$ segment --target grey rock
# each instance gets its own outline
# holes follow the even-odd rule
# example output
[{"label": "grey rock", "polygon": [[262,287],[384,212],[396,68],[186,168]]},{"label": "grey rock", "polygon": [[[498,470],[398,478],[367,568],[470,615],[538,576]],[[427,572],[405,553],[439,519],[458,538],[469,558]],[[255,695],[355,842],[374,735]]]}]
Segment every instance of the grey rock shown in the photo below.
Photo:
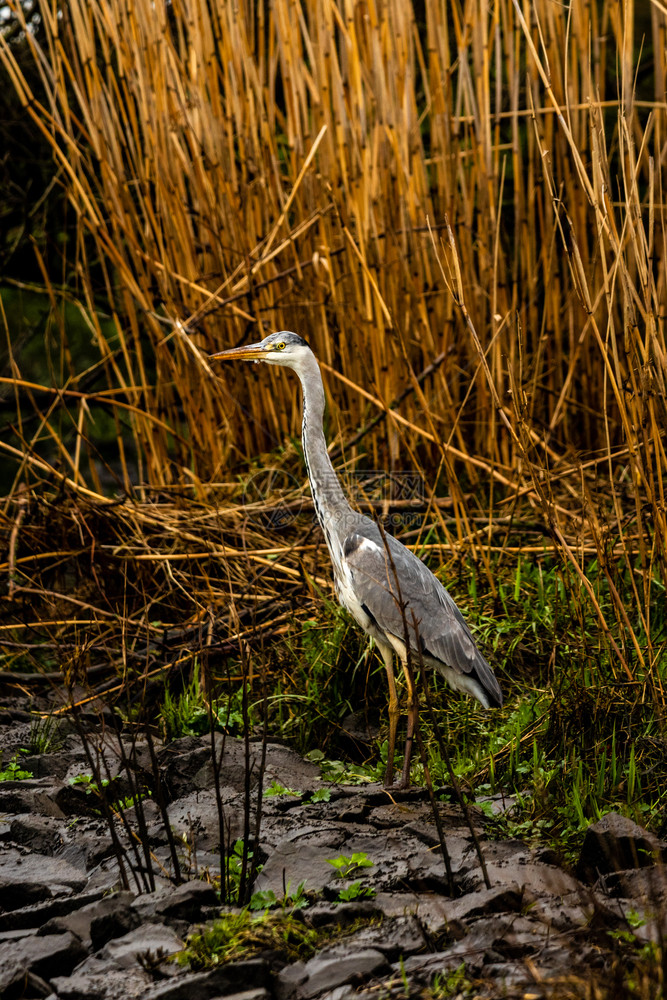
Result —
[{"label": "grey rock", "polygon": [[60,750],[56,753],[45,753],[25,756],[24,766],[33,773],[36,778],[48,778],[60,781],[77,765],[79,774],[88,767],[85,751],[79,747],[80,749]]},{"label": "grey rock", "polygon": [[[433,974],[441,968],[451,971],[465,961],[467,975],[478,976],[486,963],[501,962],[512,954],[520,954],[523,958],[543,947],[549,936],[550,929],[536,921],[527,921],[525,926],[521,925],[521,949],[516,938],[517,924],[522,918],[513,914],[482,917],[471,923],[465,936],[454,941],[436,955],[412,955],[402,963],[406,974],[423,973]],[[527,935],[528,941],[523,940]]]},{"label": "grey rock", "polygon": [[192,880],[175,887],[170,884],[160,886],[155,892],[142,894],[136,897],[133,903],[133,907],[143,920],[167,919],[174,920],[184,920],[192,923],[202,918],[202,913],[211,907],[220,907],[220,902],[216,890],[208,883],[198,880]]},{"label": "grey rock", "polygon": [[[484,843],[483,849],[488,875],[492,886],[501,886],[518,887],[538,893],[546,893],[556,896],[563,897],[579,890],[581,886],[577,879],[558,867],[536,860],[535,853],[520,841]],[[464,894],[480,890],[484,885],[483,875],[478,863],[461,880],[460,884]]]},{"label": "grey rock", "polygon": [[[274,782],[284,787],[303,792],[316,790],[322,786],[319,766],[306,761],[289,748],[279,743],[267,743],[266,748],[263,788],[267,788]],[[221,779],[224,784],[233,788],[237,791],[243,791],[245,786],[246,752],[244,741],[227,738],[221,769]],[[255,788],[260,765],[262,751],[260,744],[250,744],[251,784]],[[195,779],[204,787],[211,787],[210,760]]]},{"label": "grey rock", "polygon": [[[87,816],[94,820],[99,814],[100,810],[100,797],[92,791],[88,785],[76,784],[71,784],[69,780],[64,780],[55,794],[55,801],[62,815],[69,817]],[[84,773],[90,768],[77,768],[77,774]]]},{"label": "grey rock", "polygon": [[138,956],[143,955],[149,952],[153,955],[171,955],[181,950],[184,945],[182,939],[169,927],[159,924],[142,924],[121,937],[109,940],[97,955],[98,960],[109,961],[122,968],[128,968],[134,965],[138,960]]},{"label": "grey rock", "polygon": [[[168,842],[161,811],[157,803],[150,797],[140,802],[139,807],[151,844],[159,844]],[[129,806],[125,811],[125,816],[129,824],[136,829],[139,822],[139,812],[137,806]]]},{"label": "grey rock", "polygon": [[[240,992],[224,995],[224,1000],[269,1000],[270,996],[269,992],[264,986],[251,989]],[[223,1000],[223,995],[221,994],[210,999],[212,1000]]]},{"label": "grey rock", "polygon": [[0,943],[4,943],[8,941],[19,940],[22,938],[28,937],[35,934],[35,928],[16,928],[14,929],[0,931]]},{"label": "grey rock", "polygon": [[39,815],[63,818],[64,814],[57,803],[57,797],[62,787],[59,782],[54,782],[50,779],[28,779],[19,781],[8,781],[0,783],[0,812],[6,813]]},{"label": "grey rock", "polygon": [[155,919],[159,914],[161,905],[168,905],[168,900],[170,895],[173,890],[173,885],[169,882],[164,881],[166,883],[158,885],[154,892],[143,892],[135,896],[132,905],[142,921],[150,921]]},{"label": "grey rock", "polygon": [[89,930],[90,940],[93,950],[98,950],[111,940],[122,937],[136,928],[140,926],[140,920],[136,912],[126,903],[118,902],[115,906],[111,906],[93,916],[90,923]]},{"label": "grey rock", "polygon": [[[381,881],[379,887],[385,891],[394,891],[437,892],[445,895],[449,895],[449,883],[443,858],[439,850],[429,849],[421,842],[405,837],[405,851],[400,850],[403,838],[399,835],[395,835],[388,840],[387,850],[389,861],[386,871],[388,877]],[[478,868],[478,862],[469,837],[448,833],[445,841],[453,874],[458,876],[469,870]]]},{"label": "grey rock", "polygon": [[[349,856],[356,852],[365,853],[373,863],[371,867],[359,869],[349,875],[352,880],[360,879],[376,891],[406,890],[447,892],[448,886],[444,864],[439,852],[428,849],[422,841],[400,832],[384,833],[370,832],[366,823],[357,830],[333,822],[296,828],[276,844],[255,883],[255,889],[270,889],[282,897],[283,886],[289,884],[293,891],[302,880],[309,891],[325,891],[329,899],[335,899],[345,884],[335,869],[329,862],[342,854]],[[472,867],[475,861],[469,859],[469,841],[462,837],[453,836],[448,839],[455,868]],[[263,836],[262,845],[267,846],[267,840]]]},{"label": "grey rock", "polygon": [[[0,873],[0,895],[1,905],[8,910],[15,909],[21,909],[38,903],[44,900],[53,898],[49,887],[38,882],[15,881],[8,877],[4,878]],[[67,892],[66,887],[60,886],[57,891]]]},{"label": "grey rock", "polygon": [[110,834],[106,831],[101,833],[95,832],[77,831],[75,838],[69,843],[61,847],[57,852],[57,856],[83,872],[87,872],[94,868],[107,858],[113,856],[114,851],[113,844]]},{"label": "grey rock", "polygon": [[[437,829],[434,823],[430,802],[423,795],[420,799],[401,801],[385,801],[374,806],[368,817],[369,824],[378,829],[385,828],[394,830],[398,828],[422,841],[429,847],[439,845]],[[438,808],[439,815],[447,837],[464,835],[469,838],[470,834],[458,807],[442,803]]]},{"label": "grey rock", "polygon": [[598,885],[605,893],[614,898],[625,898],[651,904],[655,907],[662,907],[667,901],[667,868],[661,865],[652,867],[628,870],[610,873],[602,877]]},{"label": "grey rock", "polygon": [[64,822],[55,816],[45,816],[25,814],[12,819],[9,834],[12,842],[27,847],[41,854],[54,855],[65,841]]},{"label": "grey rock", "polygon": [[[216,843],[215,847],[208,850],[198,850],[193,854],[180,855],[180,874],[182,878],[194,881],[198,880],[203,874],[214,875],[220,871],[220,854]],[[170,875],[169,881],[173,888],[174,873],[172,867],[170,851],[166,846],[155,850],[154,854],[162,869]]]},{"label": "grey rock", "polygon": [[[461,964],[462,958],[459,952],[451,951],[438,951],[427,954],[410,956],[402,962],[402,973],[408,976],[411,982],[417,982],[421,985],[430,984],[436,975],[446,975],[455,971]],[[471,955],[466,964],[466,970],[472,969],[473,962]],[[400,977],[401,968],[397,967],[395,971]]]},{"label": "grey rock", "polygon": [[34,1000],[53,996],[50,984],[43,978],[32,972],[27,972],[16,978],[6,989],[2,995],[4,1000],[23,1000],[27,998]]},{"label": "grey rock", "polygon": [[487,950],[508,959],[523,959],[533,955],[543,949],[549,940],[551,933],[549,928],[529,917],[517,915],[509,917],[504,915],[483,918],[473,924],[472,933],[457,945],[466,945],[475,933],[481,938],[487,932],[492,939]]},{"label": "grey rock", "polygon": [[[268,744],[266,750],[266,765],[264,779],[264,788],[269,787],[274,780],[284,787],[291,788],[302,792],[315,791],[322,787],[322,783],[319,766],[303,759],[291,749],[280,744]],[[259,756],[259,746],[257,750]]]},{"label": "grey rock", "polygon": [[[97,920],[116,916],[116,914],[129,912],[135,920],[132,926],[137,926],[139,921],[135,913],[131,910],[129,905],[133,899],[131,892],[122,892],[84,905],[66,915],[54,917],[41,926],[37,933],[41,936],[56,933],[73,932],[87,948],[92,945],[96,948],[100,947],[113,936],[112,932],[102,941],[95,943],[96,939],[91,936],[91,925]],[[125,927],[117,936],[128,931],[131,927]]]},{"label": "grey rock", "polygon": [[173,889],[164,899],[157,911],[160,915],[172,919],[186,920],[192,923],[200,918],[203,908],[219,906],[219,896],[211,884],[196,879],[182,884]]},{"label": "grey rock", "polygon": [[[160,765],[166,769],[166,779],[174,798],[181,797],[195,790],[211,790],[214,786],[214,775],[211,754],[210,736],[202,737],[187,737],[177,741],[164,748],[158,755]],[[288,748],[280,744],[268,743],[266,749],[264,787],[268,787],[274,780],[280,784],[303,792],[315,790],[321,786],[319,767],[304,760]],[[216,756],[224,750],[220,770],[220,785],[237,792],[243,792],[245,786],[246,764],[246,749],[244,741],[227,736],[224,740],[222,734],[215,733]],[[252,743],[249,749],[251,772],[251,788],[256,788],[262,751],[261,745]]]},{"label": "grey rock", "polygon": [[356,1000],[357,997],[364,997],[368,1000],[374,996],[374,991],[371,985],[366,990],[362,989],[358,990],[354,987],[350,985],[342,985],[321,995],[320,1000]]},{"label": "grey rock", "polygon": [[85,876],[63,860],[42,855],[22,852],[12,847],[1,847],[0,852],[0,899],[5,910],[18,909],[27,905],[60,895],[70,895],[83,889],[86,883]]},{"label": "grey rock", "polygon": [[307,891],[321,891],[324,886],[338,877],[336,871],[327,861],[348,852],[342,848],[345,843],[345,833],[337,826],[333,825],[322,829],[303,828],[280,842],[270,856],[256,880],[255,890],[272,890],[280,898],[283,894],[283,887],[288,885],[293,892],[301,882],[305,880]]},{"label": "grey rock", "polygon": [[[113,856],[104,859],[88,872],[86,886],[88,891],[96,891],[101,889],[107,891],[119,891],[124,889],[120,868],[117,858]],[[135,882],[129,874],[128,880],[134,889]],[[138,891],[142,886],[136,885]],[[124,865],[127,873],[128,866]]]},{"label": "grey rock", "polygon": [[69,972],[85,957],[86,951],[77,937],[70,933],[41,937],[33,935],[17,941],[11,941],[0,945],[0,996],[5,997],[12,989],[29,972],[47,979],[57,972]]},{"label": "grey rock", "polygon": [[[130,970],[110,967],[101,962],[97,972],[76,969],[71,976],[52,977],[50,981],[57,995],[57,1000],[127,1000],[131,998],[143,997],[145,991],[152,982],[150,975],[138,966]],[[54,994],[49,1000],[55,1000]]]},{"label": "grey rock", "polygon": [[628,818],[616,813],[609,813],[587,829],[577,867],[577,875],[585,881],[594,882],[599,875],[631,869],[637,869],[653,865],[659,861],[667,859],[667,846],[652,834]]},{"label": "grey rock", "polygon": [[[173,797],[177,797],[187,793],[192,790],[192,783],[194,776],[210,758],[211,753],[210,738],[187,736],[169,743],[158,752],[157,757],[160,766],[164,773],[166,782]],[[220,753],[222,735],[216,733],[216,753]]]},{"label": "grey rock", "polygon": [[247,961],[222,965],[209,971],[193,974],[185,974],[166,983],[160,984],[150,989],[143,995],[142,1000],[211,1000],[218,996],[227,996],[231,993],[236,993],[241,990],[245,993],[259,989],[266,990],[270,983],[270,971],[267,962],[261,958]]},{"label": "grey rock", "polygon": [[375,899],[369,900],[356,900],[335,905],[323,902],[317,902],[308,908],[306,915],[309,924],[314,927],[331,926],[331,925],[345,927],[360,919],[370,919],[375,916],[381,916],[384,912]]},{"label": "grey rock", "polygon": [[492,886],[493,887],[466,894],[457,900],[449,901],[445,904],[446,921],[448,926],[456,925],[460,927],[472,918],[490,914],[509,912],[518,912],[521,908],[523,897],[523,891],[515,884]]},{"label": "grey rock", "polygon": [[[394,828],[380,834],[366,824],[357,832],[351,832],[339,852],[349,856],[356,852],[366,853],[374,867],[362,870],[362,877],[377,891],[388,892],[401,891],[449,893],[449,884],[441,851],[433,848],[440,845],[433,824],[431,837],[426,832],[423,812],[410,801],[405,807],[407,816],[412,816],[411,822],[405,826],[402,806],[383,809],[385,820],[393,812]],[[446,844],[452,870],[456,876],[480,867],[469,832],[463,834],[460,828],[446,830]],[[353,873],[352,879],[360,875]]]},{"label": "grey rock", "polygon": [[100,774],[104,779],[114,783],[120,778],[123,794],[129,794],[130,788],[126,781],[127,765],[133,773],[150,772],[151,768],[149,751],[146,743],[140,739],[135,740],[124,738],[121,741],[111,727],[102,730],[98,727],[94,737],[87,737],[88,745],[93,757],[94,765],[92,769],[86,754],[72,753],[67,758],[69,766],[63,777],[64,785],[71,785],[72,780],[82,774]]},{"label": "grey rock", "polygon": [[10,929],[31,928],[40,927],[52,918],[66,915],[83,906],[94,902],[102,897],[104,890],[99,890],[74,896],[51,899],[5,913],[0,913],[0,932]]},{"label": "grey rock", "polygon": [[[220,841],[218,810],[215,792],[211,789],[193,791],[190,784],[190,792],[170,804],[167,809],[170,825],[176,838],[196,842],[198,853],[217,849]],[[221,791],[225,823],[229,822],[229,833],[225,832],[224,837],[230,836],[233,841],[243,835],[243,813],[239,806],[237,796],[229,789],[224,787]],[[156,832],[155,827],[151,827],[150,835],[155,836]],[[163,828],[160,820],[159,828]]]},{"label": "grey rock", "polygon": [[[637,935],[656,942],[667,935],[667,879],[661,866],[634,867],[664,853],[664,846],[638,827],[610,823],[621,841],[620,858],[631,866],[622,871],[593,864],[585,877],[597,882],[594,890],[563,870],[555,853],[534,851],[519,841],[486,842],[480,812],[473,810],[493,888],[487,890],[471,837],[456,804],[438,804],[455,879],[456,898],[450,898],[437,832],[424,789],[386,791],[378,784],[355,788],[332,787],[329,803],[309,801],[308,792],[322,786],[317,766],[304,762],[281,744],[268,745],[265,787],[273,781],[307,794],[300,797],[265,797],[258,857],[264,865],[254,888],[272,888],[278,897],[306,879],[306,890],[323,889],[332,901],[312,903],[301,915],[312,927],[349,926],[354,920],[383,913],[384,923],[367,923],[310,959],[281,969],[277,954],[194,973],[162,959],[180,947],[193,922],[211,919],[221,911],[215,890],[197,877],[204,866],[216,874],[220,867],[218,818],[208,737],[188,739],[158,751],[166,789],[179,797],[168,806],[177,835],[195,833],[194,850],[181,852],[182,870],[194,879],[176,888],[167,877],[156,877],[156,892],[146,892],[144,875],[132,875],[128,851],[126,868],[132,892],[99,899],[102,892],[121,883],[121,874],[104,820],[76,812],[97,803],[79,789],[74,799],[61,783],[70,774],[90,771],[77,742],[49,762],[40,754],[31,761],[37,779],[0,788],[0,800],[17,808],[0,819],[0,894],[0,906],[42,900],[0,915],[0,957],[41,948],[73,934],[95,954],[79,953],[79,965],[42,972],[27,965],[2,996],[37,997],[51,994],[50,1000],[232,1000],[349,1000],[396,994],[405,972],[412,996],[431,984],[435,972],[452,971],[465,962],[468,977],[501,984],[508,996],[537,991],[531,969],[544,981],[572,973],[586,976],[595,963],[609,962],[616,946],[604,931],[623,928],[631,910],[647,918]],[[224,808],[234,838],[242,835],[246,744],[227,737],[221,779]],[[378,893],[373,899],[332,905],[344,883],[328,860],[364,851],[374,864],[351,874]],[[144,802],[155,869],[168,876],[172,865],[162,818],[155,802]],[[90,743],[106,757],[112,776],[119,774],[122,762],[117,733],[96,731]],[[132,770],[147,767],[145,748],[137,746]],[[77,823],[63,822],[59,803],[77,815]],[[251,744],[250,755],[257,775],[261,745]],[[128,809],[129,822],[136,827],[136,810]],[[426,945],[440,949],[437,954],[424,954]],[[494,809],[509,805],[493,800]]]},{"label": "grey rock", "polygon": [[303,965],[290,974],[289,968],[278,974],[276,981],[278,995],[284,1000],[292,996],[304,1000],[347,983],[359,984],[373,976],[389,971],[390,965],[381,951],[369,948],[351,951],[343,954],[324,951],[315,956]]},{"label": "grey rock", "polygon": [[151,976],[141,967],[140,958],[151,964],[160,964],[160,960],[181,949],[184,943],[170,928],[157,924],[147,924],[139,927],[120,938],[109,941],[102,949],[79,964],[72,976],[58,976],[51,980],[58,997],[68,1000],[86,1000],[93,997],[114,1000],[130,996],[142,996],[151,982]]},{"label": "grey rock", "polygon": [[477,797],[475,805],[478,807],[484,805],[489,812],[494,816],[502,815],[509,812],[516,804],[517,800],[517,796],[506,795],[502,792],[493,795]]},{"label": "grey rock", "polygon": [[379,892],[373,900],[373,904],[388,918],[410,915],[417,917],[422,925],[431,933],[439,932],[446,926],[448,909],[452,901],[442,895],[434,893],[400,892]]},{"label": "grey rock", "polygon": [[[404,915],[385,921],[379,925],[362,928],[355,934],[353,951],[373,949],[384,955],[388,962],[394,962],[401,956],[407,956],[425,950],[428,944],[426,936],[419,920],[413,915]],[[337,955],[343,958],[350,953],[350,942],[344,941],[327,949],[327,953],[333,957]]]},{"label": "grey rock", "polygon": [[529,889],[539,893],[547,893],[562,898],[581,890],[581,886],[575,878],[559,868],[538,862],[531,863],[507,864],[502,866],[488,865],[489,879],[497,884],[518,884],[522,890]]},{"label": "grey rock", "polygon": [[273,985],[274,990],[277,1000],[290,1000],[297,995],[297,989],[305,983],[308,977],[305,963],[301,961],[297,961],[283,968],[275,977]]},{"label": "grey rock", "polygon": [[667,869],[662,865],[608,874],[600,878],[590,895],[596,899],[595,926],[601,923],[601,912],[605,919],[604,927],[626,930],[630,928],[638,940],[660,945],[667,935]]}]

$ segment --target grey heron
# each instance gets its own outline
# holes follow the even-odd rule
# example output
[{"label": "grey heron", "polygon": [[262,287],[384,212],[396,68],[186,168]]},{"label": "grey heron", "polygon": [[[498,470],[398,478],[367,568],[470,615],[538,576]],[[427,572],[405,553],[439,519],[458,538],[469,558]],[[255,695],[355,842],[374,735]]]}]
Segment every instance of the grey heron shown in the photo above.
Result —
[{"label": "grey heron", "polygon": [[302,444],[314,505],[330,554],[337,598],[361,627],[377,644],[385,664],[389,689],[389,728],[386,785],[391,787],[399,708],[393,665],[394,653],[401,659],[407,683],[407,739],[401,784],[409,784],[411,743],[417,719],[417,702],[407,661],[410,655],[438,671],[453,689],[474,696],[485,708],[502,706],[503,696],[496,678],[476,644],[456,604],[443,585],[414,553],[370,519],[351,508],[328,456],[323,424],[325,396],[319,364],[309,346],[298,334],[285,331],[269,335],[259,343],[211,354],[211,360],[250,360],[294,369],[300,379],[303,397]]}]

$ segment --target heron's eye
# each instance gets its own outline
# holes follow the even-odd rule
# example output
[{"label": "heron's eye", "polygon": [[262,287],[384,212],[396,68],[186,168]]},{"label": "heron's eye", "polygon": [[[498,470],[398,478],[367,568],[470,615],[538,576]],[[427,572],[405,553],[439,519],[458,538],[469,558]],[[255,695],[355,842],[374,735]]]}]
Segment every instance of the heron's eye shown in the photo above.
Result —
[{"label": "heron's eye", "polygon": [[280,342],[273,345],[275,349],[280,350],[284,350],[285,346],[286,346],[284,342]]}]

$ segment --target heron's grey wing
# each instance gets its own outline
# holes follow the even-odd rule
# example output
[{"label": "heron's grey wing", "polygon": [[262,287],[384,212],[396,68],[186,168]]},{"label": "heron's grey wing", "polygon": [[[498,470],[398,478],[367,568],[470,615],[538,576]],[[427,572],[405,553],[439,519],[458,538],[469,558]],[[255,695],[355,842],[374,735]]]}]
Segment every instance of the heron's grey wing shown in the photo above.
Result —
[{"label": "heron's grey wing", "polygon": [[344,555],[357,599],[379,628],[404,642],[407,627],[411,647],[416,653],[418,640],[422,654],[440,662],[463,676],[471,676],[482,686],[490,704],[502,705],[502,694],[493,672],[479,650],[457,606],[447,591],[418,557],[392,536],[381,532],[374,522],[365,519],[365,523],[347,537],[344,544]]}]

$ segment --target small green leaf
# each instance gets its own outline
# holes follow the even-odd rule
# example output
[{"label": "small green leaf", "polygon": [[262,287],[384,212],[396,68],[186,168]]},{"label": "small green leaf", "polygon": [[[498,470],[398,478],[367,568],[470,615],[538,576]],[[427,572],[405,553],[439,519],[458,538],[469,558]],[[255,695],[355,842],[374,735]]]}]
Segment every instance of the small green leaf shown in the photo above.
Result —
[{"label": "small green leaf", "polygon": [[273,890],[261,890],[254,893],[251,898],[249,906],[253,911],[271,908],[273,906],[277,903],[277,898]]},{"label": "small green leaf", "polygon": [[329,788],[322,788],[315,791],[310,798],[309,802],[326,802],[330,801],[331,797],[331,792]]},{"label": "small green leaf", "polygon": [[264,790],[263,794],[265,797],[278,796],[284,795],[285,796],[299,797],[302,793],[281,785],[274,779],[269,787]]},{"label": "small green leaf", "polygon": [[375,891],[370,887],[362,885],[361,881],[357,880],[344,889],[339,892],[337,902],[344,902],[351,901],[355,899],[372,898],[375,896]]}]

